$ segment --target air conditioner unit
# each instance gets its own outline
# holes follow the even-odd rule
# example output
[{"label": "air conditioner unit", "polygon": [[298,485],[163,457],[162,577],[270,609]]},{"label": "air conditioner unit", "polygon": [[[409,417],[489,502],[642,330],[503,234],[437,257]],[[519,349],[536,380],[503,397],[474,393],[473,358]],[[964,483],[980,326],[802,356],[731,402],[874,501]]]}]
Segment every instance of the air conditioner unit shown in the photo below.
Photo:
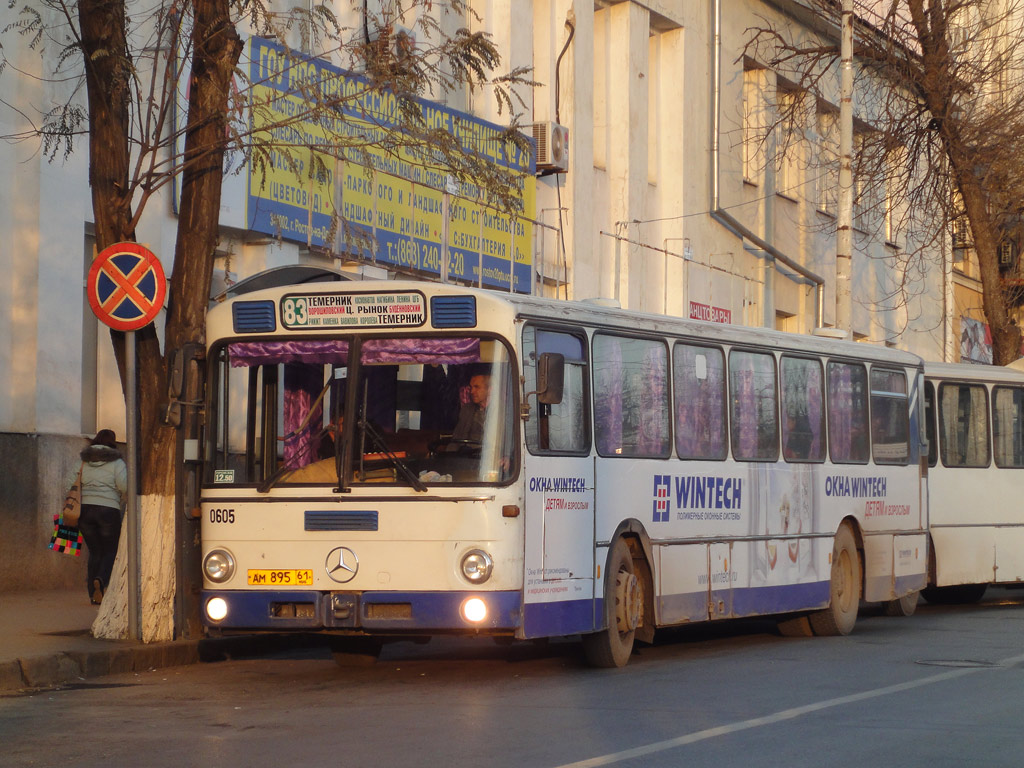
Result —
[{"label": "air conditioner unit", "polygon": [[999,261],[1001,266],[1012,266],[1015,261],[1014,245],[1011,241],[1005,240],[999,245]]},{"label": "air conditioner unit", "polygon": [[538,172],[566,172],[568,168],[569,136],[567,127],[548,121],[532,124],[533,135],[536,145],[536,168]]},{"label": "air conditioner unit", "polygon": [[971,247],[968,221],[963,216],[952,219],[952,245],[954,249],[965,249]]}]

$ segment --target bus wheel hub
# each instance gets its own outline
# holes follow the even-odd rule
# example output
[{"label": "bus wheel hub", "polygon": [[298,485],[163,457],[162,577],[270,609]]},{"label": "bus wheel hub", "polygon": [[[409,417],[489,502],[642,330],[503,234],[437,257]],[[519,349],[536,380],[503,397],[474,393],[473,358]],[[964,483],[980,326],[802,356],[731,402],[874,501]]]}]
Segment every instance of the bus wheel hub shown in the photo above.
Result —
[{"label": "bus wheel hub", "polygon": [[642,607],[642,594],[639,582],[635,574],[624,572],[619,573],[616,579],[616,588],[615,592],[616,604],[616,617],[617,629],[621,634],[635,630],[638,625]]}]

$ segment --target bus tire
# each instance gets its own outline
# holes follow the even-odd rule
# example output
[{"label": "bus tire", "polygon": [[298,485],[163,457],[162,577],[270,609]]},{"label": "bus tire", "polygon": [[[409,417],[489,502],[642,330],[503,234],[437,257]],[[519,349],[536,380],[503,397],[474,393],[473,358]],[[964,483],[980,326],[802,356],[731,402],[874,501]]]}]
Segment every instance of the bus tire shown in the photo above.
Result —
[{"label": "bus tire", "polygon": [[814,633],[819,636],[847,635],[851,632],[856,622],[861,592],[861,575],[860,560],[854,536],[848,524],[842,524],[835,535],[830,580],[830,600],[827,608],[810,614],[809,619]]},{"label": "bus tire", "polygon": [[605,573],[604,598],[603,602],[604,630],[584,635],[582,639],[585,658],[591,666],[603,668],[615,668],[625,666],[632,653],[636,629],[640,622],[644,605],[642,581],[638,578],[631,551],[623,538],[618,538],[611,548]]},{"label": "bus tire", "polygon": [[916,610],[920,593],[918,590],[897,599],[883,602],[883,611],[885,616],[902,617],[911,616]]},{"label": "bus tire", "polygon": [[970,604],[979,602],[987,591],[988,584],[964,584],[960,585],[937,587],[928,587],[921,593],[929,603],[943,605]]}]

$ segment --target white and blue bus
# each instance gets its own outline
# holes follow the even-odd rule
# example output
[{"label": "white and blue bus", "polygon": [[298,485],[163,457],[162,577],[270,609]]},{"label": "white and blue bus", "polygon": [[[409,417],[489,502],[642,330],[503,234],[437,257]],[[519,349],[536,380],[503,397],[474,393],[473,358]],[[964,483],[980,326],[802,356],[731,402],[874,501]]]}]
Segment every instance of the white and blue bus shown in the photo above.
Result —
[{"label": "white and blue bus", "polygon": [[1024,500],[1020,484],[1024,477],[1024,371],[1010,367],[930,363],[925,364],[926,428],[929,442],[930,546],[929,584],[923,595],[932,603],[966,603],[980,600],[989,584],[1024,584]]},{"label": "white and blue bus", "polygon": [[599,666],[625,665],[635,640],[650,641],[658,627],[745,616],[775,615],[785,631],[843,635],[853,628],[860,600],[883,602],[890,613],[910,613],[926,580],[928,524],[924,495],[921,361],[913,355],[881,347],[636,313],[583,302],[554,301],[424,282],[342,282],[268,288],[228,300],[209,311],[207,404],[202,495],[203,607],[205,625],[219,630],[324,631],[341,637],[388,638],[464,633],[523,639],[581,635],[588,660]]}]

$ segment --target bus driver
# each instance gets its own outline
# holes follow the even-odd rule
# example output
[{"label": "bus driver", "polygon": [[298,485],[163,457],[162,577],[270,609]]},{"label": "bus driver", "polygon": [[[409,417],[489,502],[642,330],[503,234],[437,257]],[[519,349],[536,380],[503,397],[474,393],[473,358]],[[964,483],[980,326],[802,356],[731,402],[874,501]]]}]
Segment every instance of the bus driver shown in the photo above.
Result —
[{"label": "bus driver", "polygon": [[481,443],[490,397],[490,374],[478,374],[472,376],[470,380],[470,401],[461,407],[457,423],[453,433],[453,439]]}]

